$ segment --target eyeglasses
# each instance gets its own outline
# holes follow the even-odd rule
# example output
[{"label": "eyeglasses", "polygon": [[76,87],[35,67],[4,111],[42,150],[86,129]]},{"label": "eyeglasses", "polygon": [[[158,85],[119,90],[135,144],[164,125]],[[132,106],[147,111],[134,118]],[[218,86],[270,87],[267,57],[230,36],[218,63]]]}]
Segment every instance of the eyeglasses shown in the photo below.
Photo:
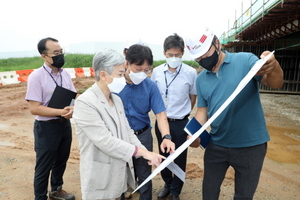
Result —
[{"label": "eyeglasses", "polygon": [[61,54],[65,54],[64,53],[63,49],[59,50],[56,50],[52,52],[48,53],[44,53],[47,54],[52,54],[56,56]]},{"label": "eyeglasses", "polygon": [[170,57],[177,57],[178,58],[182,56],[182,54],[180,53],[174,54],[168,53],[167,56]]},{"label": "eyeglasses", "polygon": [[149,70],[137,69],[134,67],[132,66],[134,65],[130,65],[130,68],[131,66],[134,70],[135,71],[138,73],[139,72],[145,72],[143,73],[147,74],[151,73],[152,70],[148,69]]}]

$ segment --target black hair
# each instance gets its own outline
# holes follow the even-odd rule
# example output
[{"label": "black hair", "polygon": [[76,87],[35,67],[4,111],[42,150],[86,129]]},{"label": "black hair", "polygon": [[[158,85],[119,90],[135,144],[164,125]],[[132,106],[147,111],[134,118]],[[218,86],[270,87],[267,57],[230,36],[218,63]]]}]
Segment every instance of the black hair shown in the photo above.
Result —
[{"label": "black hair", "polygon": [[51,37],[46,37],[48,38],[41,39],[38,44],[37,47],[40,54],[46,53],[44,52],[47,50],[46,46],[46,42],[50,40],[56,42],[58,42],[58,40]]},{"label": "black hair", "polygon": [[125,59],[131,64],[135,64],[141,66],[146,60],[150,66],[153,64],[153,57],[151,49],[148,46],[136,44],[131,46],[130,47],[127,51]]},{"label": "black hair", "polygon": [[176,33],[173,34],[175,35],[171,35],[166,38],[164,42],[164,50],[165,52],[170,49],[175,48],[180,48],[183,53],[184,49],[184,41],[182,37],[181,37]]}]

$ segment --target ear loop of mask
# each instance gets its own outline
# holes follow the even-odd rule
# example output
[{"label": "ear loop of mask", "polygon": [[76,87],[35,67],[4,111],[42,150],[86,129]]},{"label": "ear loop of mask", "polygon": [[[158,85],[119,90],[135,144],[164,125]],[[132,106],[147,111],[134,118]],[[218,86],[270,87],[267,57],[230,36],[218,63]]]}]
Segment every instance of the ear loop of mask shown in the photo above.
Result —
[{"label": "ear loop of mask", "polygon": [[217,38],[218,37],[214,36],[212,44],[216,49],[218,51],[218,55],[219,55],[220,51],[218,47],[217,47],[215,42]]},{"label": "ear loop of mask", "polygon": [[[220,55],[220,51],[218,47],[217,47],[215,42],[217,38],[215,35],[212,43],[212,45],[214,45],[217,51],[218,55]],[[218,72],[215,73],[216,72],[212,72],[216,74],[217,77],[219,77],[218,74]]]},{"label": "ear loop of mask", "polygon": [[214,45],[218,52],[217,51],[218,55],[219,55],[221,51],[222,51],[224,50],[220,49],[217,47],[215,42],[217,38],[215,35],[212,43],[212,45]]},{"label": "ear loop of mask", "polygon": [[[105,71],[105,73],[113,79],[114,79],[114,78]],[[107,85],[109,84],[105,81],[105,82]]]}]

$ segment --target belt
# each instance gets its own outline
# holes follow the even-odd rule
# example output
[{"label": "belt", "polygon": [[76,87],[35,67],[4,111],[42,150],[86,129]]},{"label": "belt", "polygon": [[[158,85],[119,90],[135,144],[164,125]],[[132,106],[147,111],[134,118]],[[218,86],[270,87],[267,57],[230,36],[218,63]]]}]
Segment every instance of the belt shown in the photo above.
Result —
[{"label": "belt", "polygon": [[41,121],[44,122],[65,122],[68,120],[65,118],[60,118],[56,119],[53,119],[45,121]]},{"label": "belt", "polygon": [[146,131],[149,127],[149,125],[148,125],[143,128],[139,130],[135,131],[134,132],[135,135],[139,135]]},{"label": "belt", "polygon": [[187,120],[189,116],[189,114],[187,115],[182,119],[178,119],[168,118],[167,117],[168,121],[180,121]]}]

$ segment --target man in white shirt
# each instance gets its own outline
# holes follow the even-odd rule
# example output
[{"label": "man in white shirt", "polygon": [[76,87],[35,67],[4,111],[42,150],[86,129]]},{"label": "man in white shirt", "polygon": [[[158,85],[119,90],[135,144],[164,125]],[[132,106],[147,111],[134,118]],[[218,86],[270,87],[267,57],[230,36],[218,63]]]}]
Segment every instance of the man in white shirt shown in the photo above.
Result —
[{"label": "man in white shirt", "polygon": [[[155,68],[154,68],[151,79],[157,84],[165,104],[166,108],[166,112],[169,124],[171,136],[171,139],[175,144],[176,149],[183,144],[186,140],[187,135],[184,128],[188,121],[188,117],[195,104],[196,98],[196,91],[195,82],[197,75],[197,73],[195,69],[181,62],[181,59],[184,53],[184,42],[182,38],[176,34],[174,34],[166,38],[164,42],[164,53],[167,62]],[[179,196],[183,186],[183,182],[168,169],[162,170],[161,175],[165,183],[164,188],[159,192],[158,197],[160,199],[164,198],[171,194],[170,199],[173,200],[180,200]],[[187,150],[186,150],[177,157],[174,161],[184,172],[186,168]],[[159,146],[163,139],[156,123],[155,124],[155,130]],[[161,154],[167,157],[169,155],[163,153],[160,151]]]}]

